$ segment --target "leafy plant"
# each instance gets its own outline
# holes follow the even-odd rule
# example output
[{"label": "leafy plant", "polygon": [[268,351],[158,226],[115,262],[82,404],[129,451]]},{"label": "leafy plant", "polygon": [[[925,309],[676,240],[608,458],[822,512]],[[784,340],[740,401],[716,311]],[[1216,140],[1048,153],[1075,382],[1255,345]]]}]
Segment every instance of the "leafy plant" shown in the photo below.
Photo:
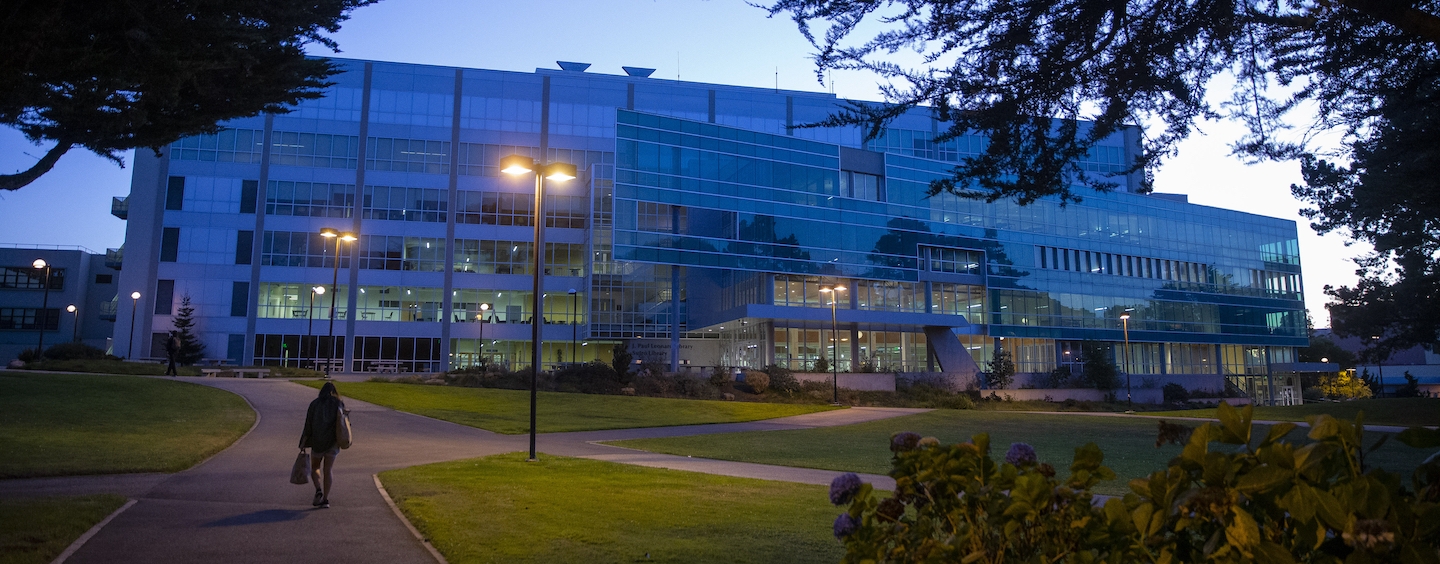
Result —
[{"label": "leafy plant", "polygon": [[628,350],[628,345],[622,342],[615,345],[612,351],[612,360],[611,365],[622,385],[627,385],[632,381],[630,375],[631,365],[634,359],[633,355]]},{"label": "leafy plant", "polygon": [[720,366],[713,367],[709,379],[709,383],[718,389],[723,389],[733,385],[733,379],[730,372],[724,367]]},{"label": "leafy plant", "polygon": [[801,387],[800,383],[793,375],[792,371],[787,368],[777,365],[772,364],[765,367],[764,371],[769,377],[769,387],[778,391],[783,391],[790,394],[800,391]]},{"label": "leafy plant", "polygon": [[79,342],[70,342],[54,345],[44,351],[44,358],[55,360],[93,360],[105,358],[105,352],[98,348]]},{"label": "leafy plant", "polygon": [[1084,363],[1081,379],[1084,386],[1108,391],[1117,389],[1122,385],[1119,370],[1114,361],[1112,348],[1107,344],[1096,341],[1084,341],[1081,345],[1081,358]]},{"label": "leafy plant", "polygon": [[1355,377],[1351,371],[1341,371],[1336,373],[1329,373],[1322,375],[1319,379],[1319,387],[1326,397],[1334,399],[1360,399],[1372,397],[1374,392],[1362,379]]},{"label": "leafy plant", "polygon": [[745,382],[755,394],[763,394],[770,386],[770,376],[764,372],[752,370],[748,370],[744,372]]},{"label": "leafy plant", "polygon": [[813,364],[812,371],[818,373],[830,372],[830,364],[827,358],[822,355],[817,358]]},{"label": "leafy plant", "polygon": [[[1093,443],[1077,448],[1067,477],[1060,479],[1052,466],[1039,462],[1027,444],[1013,444],[1003,461],[991,458],[988,434],[977,434],[967,443],[948,445],[907,432],[892,436],[894,494],[878,500],[873,489],[851,475],[838,477],[831,485],[831,502],[849,507],[835,521],[834,532],[846,545],[845,562],[1149,562],[1367,563],[1371,562],[1440,563],[1440,456],[1433,456],[1413,474],[1408,489],[1397,475],[1365,468],[1365,456],[1385,441],[1364,448],[1362,417],[1347,422],[1325,415],[1310,417],[1309,442],[1300,446],[1283,438],[1298,427],[1290,422],[1273,425],[1263,437],[1253,434],[1251,406],[1240,411],[1221,403],[1217,423],[1207,423],[1192,431],[1180,425],[1161,422],[1158,442],[1185,442],[1183,452],[1163,470],[1129,483],[1132,493],[1094,505],[1093,486],[1115,474],[1103,465],[1103,453]],[[1396,437],[1416,449],[1440,447],[1440,431],[1415,427]]]},{"label": "leafy plant", "polygon": [[1007,349],[997,349],[994,353],[992,359],[989,363],[989,371],[985,373],[986,387],[993,389],[1004,389],[1009,387],[1013,382],[1016,370],[1012,354]]},{"label": "leafy plant", "polygon": [[1165,403],[1184,403],[1189,399],[1190,395],[1188,390],[1182,385],[1178,383],[1172,382],[1164,385],[1162,389],[1163,399]]}]

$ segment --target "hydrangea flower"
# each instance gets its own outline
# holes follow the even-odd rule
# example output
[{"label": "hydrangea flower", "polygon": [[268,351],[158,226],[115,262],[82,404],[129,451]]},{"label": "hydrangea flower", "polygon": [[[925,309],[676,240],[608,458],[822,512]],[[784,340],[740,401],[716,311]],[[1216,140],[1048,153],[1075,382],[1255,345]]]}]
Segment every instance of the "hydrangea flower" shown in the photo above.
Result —
[{"label": "hydrangea flower", "polygon": [[1006,455],[1005,462],[1018,467],[1033,465],[1037,463],[1037,456],[1035,450],[1029,445],[1025,443],[1013,443]]},{"label": "hydrangea flower", "polygon": [[915,449],[921,439],[918,434],[911,432],[899,432],[893,435],[890,447],[893,452],[897,452],[907,451]]},{"label": "hydrangea flower", "polygon": [[843,513],[836,517],[833,527],[833,534],[838,539],[842,539],[854,533],[858,528],[859,524],[857,520],[852,517],[847,513]]},{"label": "hydrangea flower", "polygon": [[853,473],[845,473],[834,478],[830,486],[829,494],[832,504],[838,505],[842,505],[850,502],[863,484],[857,474]]}]

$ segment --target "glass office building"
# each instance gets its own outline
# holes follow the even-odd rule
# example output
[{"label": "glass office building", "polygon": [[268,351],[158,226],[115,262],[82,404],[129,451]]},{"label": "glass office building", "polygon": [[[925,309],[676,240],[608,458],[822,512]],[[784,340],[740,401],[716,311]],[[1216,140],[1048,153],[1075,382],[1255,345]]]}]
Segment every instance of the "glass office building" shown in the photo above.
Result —
[{"label": "glass office building", "polygon": [[[1118,132],[1086,157],[1087,174],[1108,175],[1118,189],[1065,206],[1044,200],[1028,206],[926,196],[927,184],[985,147],[981,135],[934,142],[945,126],[920,109],[897,120],[877,139],[866,141],[857,128],[797,128],[827,116],[839,101],[829,94],[658,80],[640,68],[609,76],[572,63],[530,74],[336,59],[340,72],[322,98],[301,104],[293,112],[231,121],[221,133],[182,139],[157,156],[137,153],[120,294],[141,291],[138,357],[153,355],[183,296],[190,296],[211,354],[244,363],[304,365],[333,358],[341,369],[434,371],[486,362],[529,365],[531,322],[543,321],[545,364],[609,358],[611,345],[624,341],[638,356],[675,367],[782,365],[805,371],[821,356],[837,359],[840,370],[975,372],[1000,347],[1012,352],[1020,372],[1041,375],[1071,367],[1086,340],[1115,345],[1116,364],[1148,379],[1214,389],[1227,376],[1243,387],[1307,343],[1296,226],[1290,221],[1185,203],[1183,197],[1138,194],[1139,177],[1122,173],[1137,149],[1138,131]],[[511,153],[577,165],[579,178],[546,186],[543,248],[533,244],[534,178],[501,175],[498,161]],[[533,254],[544,253],[544,311],[532,311]],[[356,234],[353,243],[321,236],[321,228]],[[127,327],[117,327],[116,343],[128,341]]]}]

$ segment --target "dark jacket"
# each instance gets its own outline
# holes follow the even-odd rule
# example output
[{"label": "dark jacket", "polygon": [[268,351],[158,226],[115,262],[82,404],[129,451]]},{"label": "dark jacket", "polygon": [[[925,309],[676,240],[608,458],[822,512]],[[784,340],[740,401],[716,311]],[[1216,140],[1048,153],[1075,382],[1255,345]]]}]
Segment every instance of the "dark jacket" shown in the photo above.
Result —
[{"label": "dark jacket", "polygon": [[298,448],[311,448],[318,452],[329,451],[337,446],[337,433],[338,411],[344,408],[344,403],[335,398],[323,397],[312,401],[308,408],[304,427]]}]

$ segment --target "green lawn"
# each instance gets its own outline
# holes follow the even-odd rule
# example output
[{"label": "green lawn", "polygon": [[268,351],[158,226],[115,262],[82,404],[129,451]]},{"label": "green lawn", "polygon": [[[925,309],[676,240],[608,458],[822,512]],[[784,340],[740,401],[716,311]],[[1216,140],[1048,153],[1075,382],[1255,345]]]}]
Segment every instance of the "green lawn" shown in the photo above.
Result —
[{"label": "green lawn", "polygon": [[[1268,421],[1304,421],[1307,416],[1327,414],[1343,419],[1354,419],[1358,412],[1364,411],[1366,425],[1421,426],[1440,426],[1440,398],[1381,398],[1338,402],[1308,403],[1297,406],[1255,406],[1254,419]],[[1142,413],[1148,416],[1193,417],[1216,418],[1216,407],[1206,409]]]},{"label": "green lawn", "polygon": [[230,445],[250,429],[256,414],[240,396],[222,390],[171,380],[123,376],[41,374],[10,371],[0,373],[0,468],[0,478],[143,472],[174,472],[188,468]]},{"label": "green lawn", "polygon": [[0,499],[0,564],[44,564],[52,561],[72,543],[93,526],[126,502],[125,497],[109,494],[80,497],[56,497],[10,500]]},{"label": "green lawn", "polygon": [[649,468],[542,454],[536,463],[525,462],[523,454],[517,453],[382,472],[380,478],[407,517],[450,563],[475,562],[784,562],[788,563],[837,562],[843,555],[843,547],[831,535],[832,523],[839,510],[828,503],[826,487]]},{"label": "green lawn", "polygon": [[[1164,468],[1167,462],[1180,453],[1180,445],[1155,446],[1157,421],[1145,418],[1033,414],[973,411],[938,410],[933,412],[840,427],[617,441],[613,445],[671,454],[789,466],[884,474],[890,471],[889,437],[896,431],[911,431],[949,443],[966,441],[975,433],[986,432],[991,436],[992,456],[1003,457],[1012,442],[1024,442],[1033,446],[1041,459],[1063,470],[1073,458],[1074,448],[1093,441],[1105,452],[1105,464],[1117,472],[1119,479],[1098,486],[1099,493],[1118,494],[1127,492],[1126,482]],[[1391,441],[1369,460],[1407,476],[1430,453]],[[1303,428],[1291,436],[1295,440],[1303,440]],[[1370,441],[1377,440],[1381,434],[1369,433]]]},{"label": "green lawn", "polygon": [[[671,399],[567,393],[540,392],[537,401],[538,432],[562,432],[752,421],[834,409],[830,406]],[[529,391],[372,382],[336,382],[341,395],[399,410],[505,434],[519,434],[529,432]],[[298,382],[318,389],[324,382]]]},{"label": "green lawn", "polygon": [[[85,360],[47,360],[29,363],[23,368],[27,370],[92,373],[116,375],[147,375],[160,376],[165,375],[166,365],[153,362],[128,362],[115,360],[93,359]],[[198,367],[188,366],[179,366],[176,371],[182,376],[200,376],[201,372]]]}]

